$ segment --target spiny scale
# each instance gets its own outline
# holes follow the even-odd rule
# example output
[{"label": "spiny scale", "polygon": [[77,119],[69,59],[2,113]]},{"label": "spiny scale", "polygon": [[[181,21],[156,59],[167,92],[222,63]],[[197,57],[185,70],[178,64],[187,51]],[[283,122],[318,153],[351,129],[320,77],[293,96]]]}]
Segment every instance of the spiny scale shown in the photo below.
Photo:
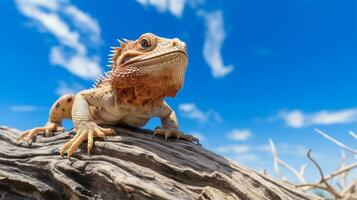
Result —
[{"label": "spiny scale", "polygon": [[[104,72],[104,74],[100,75],[99,76],[92,85],[92,88],[95,88],[99,86],[103,81],[103,80],[107,79],[110,74],[110,70],[109,72]],[[115,56],[116,49],[119,47],[109,47],[113,50],[110,50],[111,54],[108,54],[109,58],[108,59],[109,64],[105,66],[112,68],[113,68],[113,62],[114,64],[113,57],[114,56]],[[119,39],[118,41],[120,41]]]},{"label": "spiny scale", "polygon": [[122,40],[118,39],[117,40],[120,45],[119,47],[115,47],[113,46],[109,48],[111,48],[110,52],[112,53],[108,54],[108,59],[109,65],[108,63],[107,67],[113,68],[114,61],[113,59],[116,54],[118,48],[123,47],[126,43],[128,40],[124,38],[123,40],[125,41],[124,43]]},{"label": "spiny scale", "polygon": [[[123,37],[124,43],[122,40],[118,39],[117,38],[118,43],[119,41],[120,47],[112,46],[110,47],[111,51],[110,49],[110,54],[108,54],[108,60],[109,64],[105,65],[108,66],[106,67],[113,68],[113,62],[114,64],[113,58],[116,54],[116,50],[124,45],[125,45],[128,40],[124,38]],[[96,83],[92,85],[98,86],[96,84]],[[107,75],[109,74],[105,73],[106,76],[109,76]],[[103,79],[103,77],[100,78]]]},{"label": "spiny scale", "polygon": [[125,45],[125,42],[121,41],[123,40],[118,39],[117,40],[120,45],[121,46]]},{"label": "spiny scale", "polygon": [[106,71],[108,72],[104,72],[104,74],[100,75],[99,76],[92,85],[92,88],[95,88],[99,86],[102,82],[108,78],[111,73],[111,71]]}]

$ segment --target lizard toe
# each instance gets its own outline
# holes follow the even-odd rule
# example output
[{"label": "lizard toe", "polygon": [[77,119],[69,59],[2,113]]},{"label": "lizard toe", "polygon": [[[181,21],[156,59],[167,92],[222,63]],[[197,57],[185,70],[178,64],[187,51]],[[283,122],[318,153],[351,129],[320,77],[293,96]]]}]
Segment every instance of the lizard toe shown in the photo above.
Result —
[{"label": "lizard toe", "polygon": [[166,129],[159,127],[157,127],[154,131],[153,135],[160,135],[165,137],[165,141],[166,140],[171,137],[175,137],[178,140],[185,140],[191,142],[197,142],[199,144],[199,139],[191,135],[187,135],[185,134],[181,131],[177,129]]},{"label": "lizard toe", "polygon": [[87,153],[91,153],[92,150],[94,145],[94,138],[97,137],[105,138],[107,135],[111,135],[116,134],[114,130],[110,128],[103,128],[97,125],[96,123],[92,122],[82,122],[82,123],[78,125],[75,129],[76,133],[75,137],[65,144],[60,151],[60,154],[63,156],[66,152],[69,159],[86,139],[87,141]]}]

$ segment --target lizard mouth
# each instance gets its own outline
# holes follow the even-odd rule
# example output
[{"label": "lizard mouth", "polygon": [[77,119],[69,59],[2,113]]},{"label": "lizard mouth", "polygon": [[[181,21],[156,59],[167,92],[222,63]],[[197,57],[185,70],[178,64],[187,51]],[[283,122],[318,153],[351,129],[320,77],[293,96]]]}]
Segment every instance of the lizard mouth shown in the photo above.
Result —
[{"label": "lizard mouth", "polygon": [[138,58],[129,58],[132,56],[128,55],[128,58],[123,59],[123,61],[127,61],[125,63],[121,63],[121,67],[123,67],[137,63],[142,62],[149,62],[149,61],[164,57],[167,57],[173,54],[184,55],[185,59],[187,59],[187,53],[185,51],[177,50],[179,51],[174,51],[163,54],[158,55],[146,58],[144,56],[144,58],[139,56]]}]

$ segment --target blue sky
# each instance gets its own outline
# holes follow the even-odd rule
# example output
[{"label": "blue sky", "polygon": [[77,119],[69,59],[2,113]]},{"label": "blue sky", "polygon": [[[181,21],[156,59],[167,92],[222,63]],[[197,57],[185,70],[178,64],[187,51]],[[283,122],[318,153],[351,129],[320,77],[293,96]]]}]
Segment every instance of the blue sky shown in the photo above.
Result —
[{"label": "blue sky", "polygon": [[[273,140],[282,159],[296,167],[309,163],[305,156],[307,149],[312,148],[317,158],[327,172],[338,167],[340,150],[315,132],[313,128],[319,128],[352,147],[356,147],[356,141],[348,134],[348,130],[357,131],[357,30],[356,5],[353,0],[339,1],[306,0],[240,1],[168,0],[95,1],[81,0],[76,1],[62,0],[52,1],[38,0],[0,1],[0,22],[2,29],[0,33],[0,52],[2,76],[0,87],[0,124],[21,129],[27,129],[44,123],[52,103],[63,93],[74,92],[90,87],[95,77],[108,69],[106,61],[110,46],[117,46],[116,38],[137,39],[142,33],[150,32],[169,38],[177,37],[186,42],[188,46],[189,63],[184,87],[177,97],[168,101],[177,112],[183,132],[199,135],[205,147],[238,162],[259,170],[266,169],[272,173],[273,164],[268,144],[269,137]],[[311,180],[317,172],[310,164],[306,173]],[[147,127],[152,128],[159,124],[157,119],[150,122]],[[347,153],[347,157],[352,160],[352,156]],[[68,121],[65,126],[72,127]]]}]

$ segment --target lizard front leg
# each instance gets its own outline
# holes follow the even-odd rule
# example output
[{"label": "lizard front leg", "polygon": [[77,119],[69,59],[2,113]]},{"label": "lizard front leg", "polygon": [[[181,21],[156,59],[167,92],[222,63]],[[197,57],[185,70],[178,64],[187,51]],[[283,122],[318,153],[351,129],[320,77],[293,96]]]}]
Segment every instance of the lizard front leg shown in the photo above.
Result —
[{"label": "lizard front leg", "polygon": [[199,139],[191,135],[187,135],[180,131],[178,127],[178,121],[175,113],[173,109],[165,102],[162,103],[164,104],[160,106],[156,112],[158,117],[160,117],[161,121],[162,127],[157,127],[154,131],[154,135],[160,135],[164,136],[166,141],[169,137],[175,137],[179,140],[180,139],[186,140],[191,142],[196,141],[199,143]]},{"label": "lizard front leg", "polygon": [[70,94],[67,94],[62,96],[53,104],[49,113],[49,118],[47,123],[42,127],[38,127],[25,131],[18,137],[17,141],[21,141],[21,140],[25,141],[29,143],[32,143],[33,138],[40,134],[46,134],[48,135],[55,131],[62,132],[65,130],[62,126],[62,120],[65,119],[71,119],[71,112],[74,99],[74,95]]},{"label": "lizard front leg", "polygon": [[77,134],[61,148],[60,153],[63,156],[67,151],[67,156],[71,157],[78,148],[83,141],[88,140],[87,150],[89,154],[93,146],[93,137],[104,137],[107,135],[114,135],[114,130],[107,128],[103,128],[99,126],[95,123],[91,114],[90,106],[102,107],[111,103],[114,103],[115,101],[114,97],[115,95],[110,86],[107,87],[102,87],[83,91],[76,95],[72,110],[72,120],[74,124],[74,128]]}]

